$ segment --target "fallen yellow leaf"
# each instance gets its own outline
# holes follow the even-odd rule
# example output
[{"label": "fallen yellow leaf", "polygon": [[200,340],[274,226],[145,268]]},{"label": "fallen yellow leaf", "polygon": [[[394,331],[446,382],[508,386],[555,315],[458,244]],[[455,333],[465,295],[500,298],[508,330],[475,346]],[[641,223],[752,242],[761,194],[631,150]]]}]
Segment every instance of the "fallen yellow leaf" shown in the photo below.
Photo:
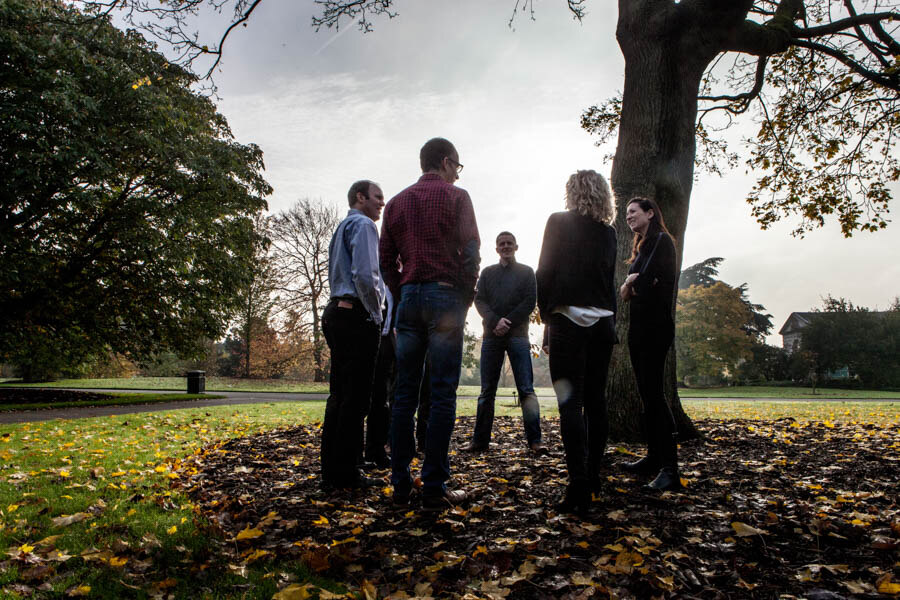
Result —
[{"label": "fallen yellow leaf", "polygon": [[758,529],[741,522],[733,522],[731,525],[735,531],[738,537],[746,537],[754,535],[763,535],[768,533],[766,530]]},{"label": "fallen yellow leaf", "polygon": [[291,584],[273,595],[272,600],[305,600],[311,596],[308,590],[309,584],[299,585],[301,584]]},{"label": "fallen yellow leaf", "polygon": [[248,527],[238,533],[235,540],[241,541],[239,540],[254,539],[260,537],[265,534],[262,530]]}]

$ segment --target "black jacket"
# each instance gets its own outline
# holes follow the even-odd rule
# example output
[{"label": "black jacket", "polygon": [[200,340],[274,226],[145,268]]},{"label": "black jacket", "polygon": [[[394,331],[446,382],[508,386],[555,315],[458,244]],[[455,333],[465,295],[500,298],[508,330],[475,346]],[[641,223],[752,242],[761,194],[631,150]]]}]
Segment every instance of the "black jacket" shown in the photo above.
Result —
[{"label": "black jacket", "polygon": [[475,299],[476,308],[483,319],[485,337],[494,336],[493,331],[501,317],[511,321],[510,330],[505,337],[528,337],[529,317],[534,308],[536,300],[535,277],[533,270],[525,265],[514,262],[504,267],[502,264],[491,265],[483,270],[477,284]]},{"label": "black jacket", "polygon": [[553,213],[546,224],[538,269],[536,274],[538,302],[541,319],[546,323],[556,306],[593,306],[616,312],[616,295],[614,283],[614,275],[616,256],[616,234],[612,227],[572,211]]},{"label": "black jacket", "polygon": [[630,314],[629,337],[652,335],[670,336],[674,332],[673,307],[674,291],[676,280],[676,253],[672,238],[663,232],[650,235],[630,268],[628,273],[640,273],[633,285],[635,296],[630,299]]}]

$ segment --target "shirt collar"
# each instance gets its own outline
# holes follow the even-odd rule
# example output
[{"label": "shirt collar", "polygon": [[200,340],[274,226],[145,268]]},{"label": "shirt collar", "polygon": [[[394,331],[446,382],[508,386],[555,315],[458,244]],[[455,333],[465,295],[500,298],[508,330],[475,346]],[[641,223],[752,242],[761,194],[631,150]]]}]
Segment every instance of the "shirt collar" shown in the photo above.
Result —
[{"label": "shirt collar", "polygon": [[427,173],[423,173],[420,177],[419,181],[444,181],[440,175],[436,173],[429,172]]},{"label": "shirt collar", "polygon": [[502,261],[498,261],[498,263],[501,267],[506,268],[513,266],[517,264],[515,257],[514,257],[506,264],[505,265]]},{"label": "shirt collar", "polygon": [[353,208],[349,208],[347,215],[348,217],[352,215],[356,214],[368,217],[361,210]]}]

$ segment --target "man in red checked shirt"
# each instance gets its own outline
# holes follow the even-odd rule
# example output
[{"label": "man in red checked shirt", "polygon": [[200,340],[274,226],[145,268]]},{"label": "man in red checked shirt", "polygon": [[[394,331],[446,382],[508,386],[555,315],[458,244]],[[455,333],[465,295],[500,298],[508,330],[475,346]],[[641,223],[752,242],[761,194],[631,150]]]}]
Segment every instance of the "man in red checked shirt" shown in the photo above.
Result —
[{"label": "man in red checked shirt", "polygon": [[379,250],[382,275],[394,298],[399,300],[396,325],[398,378],[392,414],[392,468],[393,502],[398,505],[408,505],[413,484],[409,465],[415,453],[414,420],[426,352],[431,359],[431,409],[421,475],[423,510],[439,510],[466,501],[464,490],[447,490],[446,481],[450,478],[449,447],[456,414],[456,393],[460,373],[466,312],[472,301],[480,263],[480,241],[471,199],[466,191],[453,185],[463,168],[454,145],[442,137],[428,140],[420,152],[420,163],[423,174],[417,182],[392,198],[385,208]]}]

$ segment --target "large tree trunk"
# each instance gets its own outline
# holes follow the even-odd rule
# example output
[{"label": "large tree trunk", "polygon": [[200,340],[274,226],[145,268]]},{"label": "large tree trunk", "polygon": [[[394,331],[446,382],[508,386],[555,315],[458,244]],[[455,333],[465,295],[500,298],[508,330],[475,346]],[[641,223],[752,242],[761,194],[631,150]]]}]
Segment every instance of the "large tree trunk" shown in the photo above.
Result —
[{"label": "large tree trunk", "polygon": [[[625,79],[618,142],[612,170],[612,186],[618,208],[615,226],[618,236],[618,258],[616,279],[618,286],[626,277],[633,236],[624,219],[626,203],[634,196],[646,196],[655,199],[674,238],[678,255],[676,264],[680,270],[684,233],[686,228],[695,156],[695,124],[698,103],[697,96],[703,72],[717,51],[704,47],[703,37],[689,22],[691,15],[681,14],[679,5],[673,3],[662,9],[659,1],[620,0],[617,37],[625,59]],[[640,423],[641,404],[628,354],[627,335],[629,324],[629,307],[620,300],[617,313],[617,331],[620,342],[614,350],[607,387],[611,435],[615,439],[640,441],[644,437]],[[698,436],[696,429],[683,410],[677,393],[674,346],[667,362],[667,394],[682,440]]]}]

